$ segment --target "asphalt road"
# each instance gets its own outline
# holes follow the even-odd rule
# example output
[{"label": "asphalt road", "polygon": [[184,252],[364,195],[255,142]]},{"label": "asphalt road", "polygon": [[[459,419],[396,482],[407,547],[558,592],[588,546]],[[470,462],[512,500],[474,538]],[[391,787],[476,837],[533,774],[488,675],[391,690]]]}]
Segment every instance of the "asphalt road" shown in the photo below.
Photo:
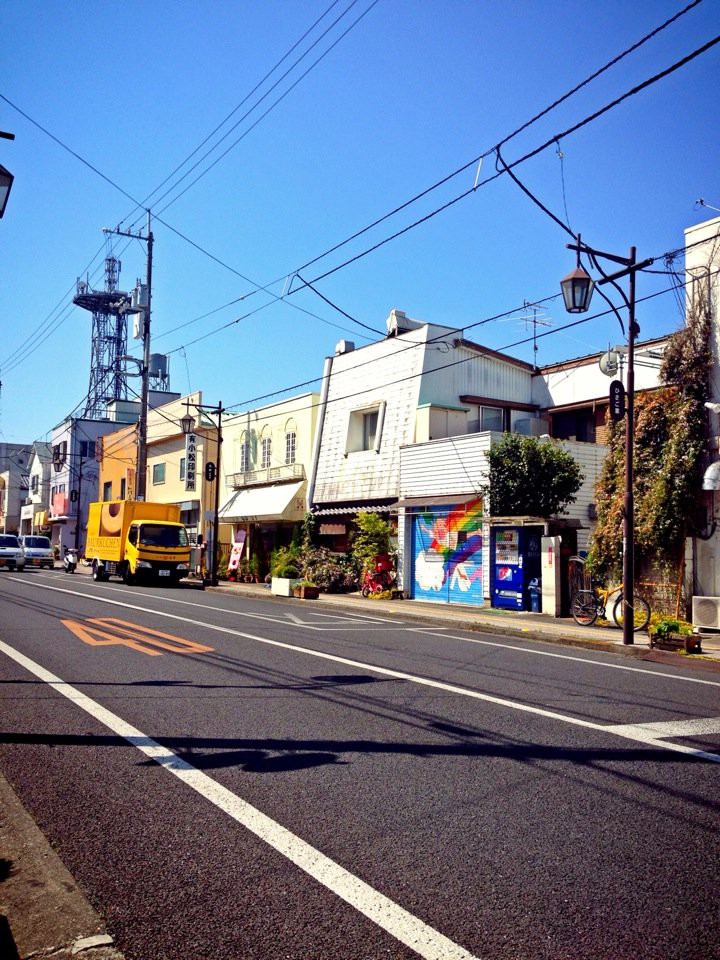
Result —
[{"label": "asphalt road", "polygon": [[531,642],[324,608],[187,589],[133,588],[50,572],[0,577],[0,769],[102,916],[126,960],[330,960],[424,958],[530,960],[720,957],[718,787],[720,772],[720,676]]}]

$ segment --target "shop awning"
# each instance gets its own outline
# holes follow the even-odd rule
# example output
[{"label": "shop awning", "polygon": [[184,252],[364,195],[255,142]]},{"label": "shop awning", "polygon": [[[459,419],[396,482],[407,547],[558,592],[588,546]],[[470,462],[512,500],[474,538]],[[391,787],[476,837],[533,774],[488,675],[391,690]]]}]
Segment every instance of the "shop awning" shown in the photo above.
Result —
[{"label": "shop awning", "polygon": [[219,518],[221,522],[266,521],[294,521],[302,519],[305,509],[304,487],[307,481],[268,486],[246,487],[234,492],[219,510]]},{"label": "shop awning", "polygon": [[313,509],[313,515],[318,517],[329,516],[337,516],[346,515],[353,516],[360,512],[375,513],[384,513],[391,512],[396,505],[394,500],[386,500],[381,502],[365,503],[360,502],[354,503],[338,503],[332,506],[328,503],[316,505]]}]

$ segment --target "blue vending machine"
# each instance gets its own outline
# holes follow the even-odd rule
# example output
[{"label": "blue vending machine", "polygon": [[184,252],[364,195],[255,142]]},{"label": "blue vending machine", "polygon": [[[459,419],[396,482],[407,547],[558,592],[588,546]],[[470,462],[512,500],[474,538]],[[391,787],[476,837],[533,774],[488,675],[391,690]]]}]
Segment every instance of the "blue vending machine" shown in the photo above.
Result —
[{"label": "blue vending machine", "polygon": [[541,568],[541,539],[543,531],[543,526],[508,526],[493,527],[491,531],[491,601],[493,607],[516,610],[531,610],[529,586],[532,580],[539,584]]}]

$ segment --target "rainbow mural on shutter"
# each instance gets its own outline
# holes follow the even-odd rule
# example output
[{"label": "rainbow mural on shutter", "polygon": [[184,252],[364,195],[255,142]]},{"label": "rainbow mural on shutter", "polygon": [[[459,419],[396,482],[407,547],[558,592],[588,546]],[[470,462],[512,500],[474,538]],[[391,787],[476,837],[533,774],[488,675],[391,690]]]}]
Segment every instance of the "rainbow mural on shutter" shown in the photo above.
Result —
[{"label": "rainbow mural on shutter", "polygon": [[413,515],[413,550],[413,595],[414,599],[483,604],[482,573],[482,538],[483,506],[481,497],[457,507],[431,507],[425,511]]}]

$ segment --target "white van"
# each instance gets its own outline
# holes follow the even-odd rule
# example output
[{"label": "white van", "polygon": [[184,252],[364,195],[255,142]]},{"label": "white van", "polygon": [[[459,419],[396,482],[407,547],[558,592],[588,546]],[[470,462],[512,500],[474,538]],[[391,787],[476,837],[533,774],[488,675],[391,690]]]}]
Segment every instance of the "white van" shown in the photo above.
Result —
[{"label": "white van", "polygon": [[54,565],[54,552],[49,538],[44,536],[30,535],[26,535],[20,538],[22,544],[24,548],[26,565],[49,569],[53,569]]}]

